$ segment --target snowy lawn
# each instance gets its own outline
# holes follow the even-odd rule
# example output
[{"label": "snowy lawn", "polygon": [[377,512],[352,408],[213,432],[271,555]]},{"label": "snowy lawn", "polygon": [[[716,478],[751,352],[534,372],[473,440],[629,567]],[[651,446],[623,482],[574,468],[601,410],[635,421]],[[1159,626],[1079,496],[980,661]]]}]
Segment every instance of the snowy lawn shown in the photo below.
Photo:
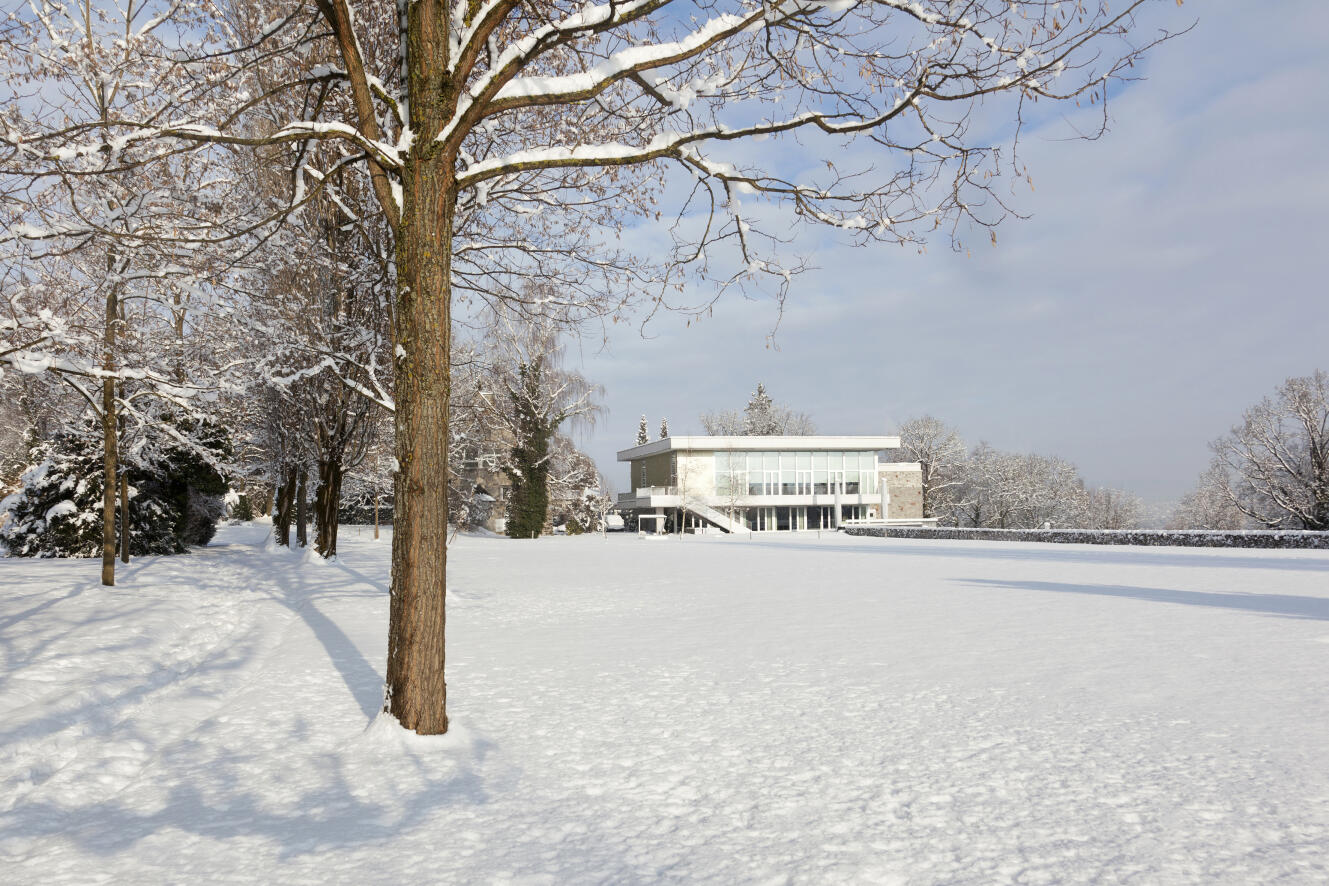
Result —
[{"label": "snowy lawn", "polygon": [[385,656],[388,545],[345,528],[343,559],[327,566],[263,549],[264,527],[223,528],[216,545],[186,557],[138,559],[112,591],[98,587],[95,562],[0,560],[0,879],[7,883],[651,883],[1325,883],[1329,871],[1329,552],[1243,551],[856,539],[554,538],[528,542],[463,537],[452,550],[449,637],[452,735],[420,740],[376,718]]}]

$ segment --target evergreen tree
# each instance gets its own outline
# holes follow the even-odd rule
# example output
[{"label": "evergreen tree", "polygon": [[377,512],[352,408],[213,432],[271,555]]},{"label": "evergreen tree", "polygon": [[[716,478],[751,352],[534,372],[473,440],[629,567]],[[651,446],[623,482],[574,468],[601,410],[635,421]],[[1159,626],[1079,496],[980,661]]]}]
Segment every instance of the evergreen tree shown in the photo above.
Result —
[{"label": "evergreen tree", "polygon": [[662,419],[659,432],[659,438],[662,439],[668,438],[670,434],[668,426],[667,419]]},{"label": "evergreen tree", "polygon": [[[23,473],[20,490],[3,503],[10,517],[0,532],[0,539],[11,556],[36,557],[96,557],[102,553],[102,510],[103,474],[99,440],[64,432],[53,439],[39,443],[31,451],[32,466]],[[131,479],[130,516],[130,552],[135,555],[180,553],[186,550],[174,531],[180,516],[159,490],[148,483],[139,489]],[[122,520],[117,508],[117,524]]]},{"label": "evergreen tree", "polygon": [[[207,545],[215,535],[218,521],[224,514],[224,496],[227,490],[227,482],[213,464],[230,459],[232,451],[227,431],[218,424],[206,420],[202,422],[187,421],[180,423],[180,431],[195,442],[196,450],[174,447],[168,450],[162,469],[154,473],[179,514],[174,530],[182,546]],[[212,462],[203,457],[202,452],[207,452]]]},{"label": "evergreen tree", "polygon": [[643,445],[649,442],[648,426],[646,416],[643,414],[640,419],[639,426],[637,433],[635,445]]},{"label": "evergreen tree", "polygon": [[752,394],[748,403],[744,410],[744,434],[752,436],[764,436],[777,435],[781,433],[780,423],[775,414],[775,407],[773,401],[766,393],[763,384],[759,382],[756,391]]},{"label": "evergreen tree", "polygon": [[506,528],[507,536],[515,538],[531,538],[542,532],[548,509],[549,443],[563,416],[549,416],[541,409],[543,360],[538,359],[528,364],[519,365],[517,387],[512,396],[517,441],[512,448],[508,470],[512,480]]},{"label": "evergreen tree", "polygon": [[736,410],[725,410],[703,413],[699,419],[706,433],[713,436],[802,436],[816,434],[815,425],[806,413],[796,412],[784,405],[774,402],[766,392],[764,384],[758,383],[756,391],[752,394],[746,407],[740,412]]}]

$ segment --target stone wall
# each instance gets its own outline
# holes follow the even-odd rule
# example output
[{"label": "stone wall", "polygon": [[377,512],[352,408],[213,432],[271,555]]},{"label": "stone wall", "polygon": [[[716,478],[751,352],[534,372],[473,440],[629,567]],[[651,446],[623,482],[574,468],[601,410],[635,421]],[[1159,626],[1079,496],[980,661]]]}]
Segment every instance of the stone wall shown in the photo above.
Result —
[{"label": "stone wall", "polygon": [[921,470],[917,463],[897,463],[877,466],[879,481],[886,483],[890,497],[887,518],[900,518],[917,519],[923,517]]}]

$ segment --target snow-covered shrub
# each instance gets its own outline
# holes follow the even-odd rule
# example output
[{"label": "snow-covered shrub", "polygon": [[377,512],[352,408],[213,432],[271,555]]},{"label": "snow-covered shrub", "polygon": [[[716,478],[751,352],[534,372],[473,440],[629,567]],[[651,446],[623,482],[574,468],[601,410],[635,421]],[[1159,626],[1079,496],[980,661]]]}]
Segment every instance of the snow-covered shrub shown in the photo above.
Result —
[{"label": "snow-covered shrub", "polygon": [[[98,557],[102,549],[102,513],[103,477],[100,456],[95,443],[64,433],[53,440],[38,444],[32,452],[34,463],[22,476],[20,490],[5,500],[3,507],[10,515],[0,532],[0,539],[11,556],[42,557]],[[174,553],[182,549],[173,532],[177,516],[166,500],[130,486],[131,554]]]},{"label": "snow-covered shrub", "polygon": [[[101,555],[103,476],[100,440],[91,434],[64,433],[35,445],[30,454],[31,466],[23,473],[18,491],[5,499],[2,508],[10,517],[0,529],[0,541],[10,556],[41,557],[93,557]],[[172,448],[146,468],[129,463],[130,554],[135,555],[184,553],[190,545],[207,545],[223,512],[224,480],[205,460],[182,448]],[[121,519],[117,489],[117,538]]]},{"label": "snow-covered shrub", "polygon": [[176,445],[159,450],[151,462],[131,468],[130,480],[145,492],[167,502],[175,514],[173,530],[179,553],[193,545],[206,545],[215,535],[217,523],[224,513],[223,497],[227,489],[226,481],[212,464],[226,459],[230,453],[230,445],[225,430],[213,423],[168,416],[163,417],[179,434],[193,441],[193,448]]}]

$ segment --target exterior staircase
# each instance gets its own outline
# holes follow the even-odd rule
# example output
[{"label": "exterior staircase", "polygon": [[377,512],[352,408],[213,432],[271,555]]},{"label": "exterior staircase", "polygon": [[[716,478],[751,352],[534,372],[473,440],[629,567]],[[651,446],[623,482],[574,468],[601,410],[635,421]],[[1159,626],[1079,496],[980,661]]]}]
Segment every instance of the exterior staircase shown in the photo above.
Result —
[{"label": "exterior staircase", "polygon": [[721,511],[699,502],[688,502],[682,505],[683,509],[688,511],[714,524],[729,533],[744,532],[749,531],[746,523],[741,520],[731,520],[728,515]]}]

